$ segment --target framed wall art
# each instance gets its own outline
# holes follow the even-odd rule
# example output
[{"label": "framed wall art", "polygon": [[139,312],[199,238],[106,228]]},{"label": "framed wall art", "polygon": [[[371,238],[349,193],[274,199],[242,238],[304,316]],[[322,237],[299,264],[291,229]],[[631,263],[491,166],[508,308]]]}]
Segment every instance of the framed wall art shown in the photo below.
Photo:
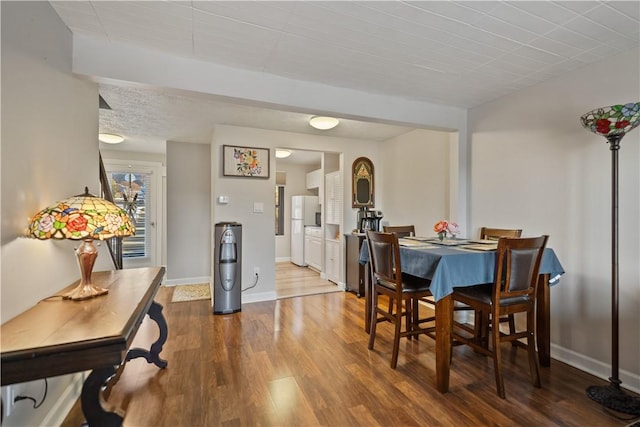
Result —
[{"label": "framed wall art", "polygon": [[352,169],[352,208],[361,208],[365,207],[370,208],[374,208],[374,196],[375,192],[374,181],[374,166],[370,159],[363,157],[359,157],[353,162]]},{"label": "framed wall art", "polygon": [[223,176],[229,176],[255,178],[268,179],[269,175],[270,150],[267,148],[245,147],[239,146],[223,145]]}]

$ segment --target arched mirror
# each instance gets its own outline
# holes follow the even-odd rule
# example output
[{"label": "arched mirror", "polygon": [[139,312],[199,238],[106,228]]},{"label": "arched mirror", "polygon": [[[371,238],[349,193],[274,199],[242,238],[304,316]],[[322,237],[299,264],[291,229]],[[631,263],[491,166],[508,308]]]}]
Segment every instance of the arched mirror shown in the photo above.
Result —
[{"label": "arched mirror", "polygon": [[360,208],[365,207],[370,208],[374,207],[374,168],[372,163],[367,157],[360,157],[355,160],[352,167],[352,208]]}]

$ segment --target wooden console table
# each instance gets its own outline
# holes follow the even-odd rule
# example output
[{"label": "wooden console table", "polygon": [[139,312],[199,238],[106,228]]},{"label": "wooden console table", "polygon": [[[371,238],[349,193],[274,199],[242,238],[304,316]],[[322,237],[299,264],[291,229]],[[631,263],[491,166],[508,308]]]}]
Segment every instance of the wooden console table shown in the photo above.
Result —
[{"label": "wooden console table", "polygon": [[[83,301],[64,300],[54,297],[43,300],[28,310],[0,326],[0,346],[1,382],[2,386],[88,370],[92,370],[84,383],[81,395],[82,408],[89,426],[120,426],[124,417],[119,413],[106,411],[102,408],[100,390],[125,362],[139,356],[163,369],[168,364],[158,356],[167,337],[167,325],[162,312],[162,306],[153,300],[164,276],[165,267],[154,267],[97,272],[92,275],[93,282],[110,291],[106,295]],[[158,340],[148,349],[129,348],[146,313],[157,323],[160,332]],[[74,288],[78,281],[55,294],[59,295]]]}]

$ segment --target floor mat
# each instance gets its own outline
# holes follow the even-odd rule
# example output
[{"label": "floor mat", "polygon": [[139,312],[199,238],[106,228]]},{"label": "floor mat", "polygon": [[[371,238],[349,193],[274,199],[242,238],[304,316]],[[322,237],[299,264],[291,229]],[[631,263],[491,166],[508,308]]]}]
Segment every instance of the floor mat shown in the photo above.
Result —
[{"label": "floor mat", "polygon": [[210,286],[207,282],[206,284],[180,285],[175,286],[172,298],[172,302],[179,302],[199,300],[211,299]]}]

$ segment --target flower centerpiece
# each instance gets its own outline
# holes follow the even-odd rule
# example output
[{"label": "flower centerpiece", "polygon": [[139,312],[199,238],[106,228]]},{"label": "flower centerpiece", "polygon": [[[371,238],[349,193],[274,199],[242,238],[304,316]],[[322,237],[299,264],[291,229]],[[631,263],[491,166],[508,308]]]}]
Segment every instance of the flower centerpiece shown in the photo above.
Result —
[{"label": "flower centerpiece", "polygon": [[433,230],[437,233],[439,240],[442,241],[447,237],[455,239],[460,232],[459,227],[457,223],[446,220],[442,220],[437,222],[434,226]]}]

